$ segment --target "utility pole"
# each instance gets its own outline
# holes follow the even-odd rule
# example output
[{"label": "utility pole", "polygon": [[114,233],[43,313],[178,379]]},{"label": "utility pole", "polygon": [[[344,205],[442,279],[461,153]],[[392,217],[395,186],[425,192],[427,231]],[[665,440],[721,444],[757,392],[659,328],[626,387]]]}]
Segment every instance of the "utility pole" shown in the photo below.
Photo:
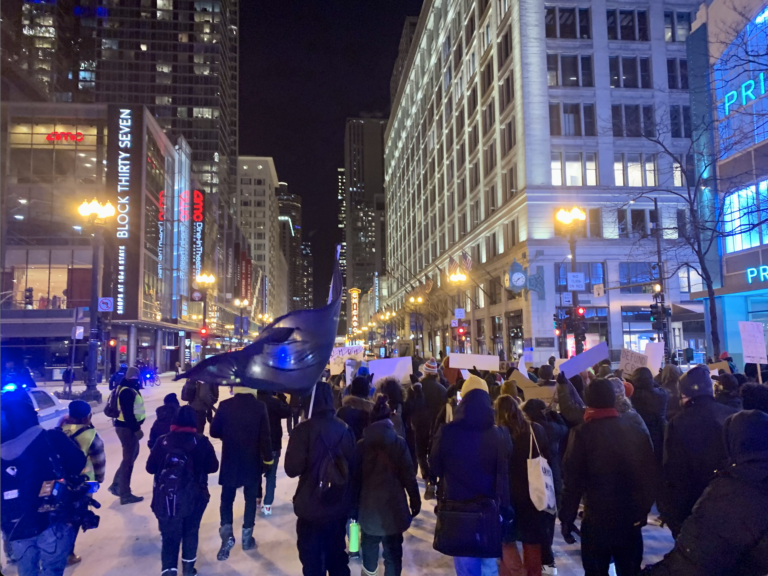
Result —
[{"label": "utility pole", "polygon": [[664,356],[665,362],[669,362],[672,353],[671,344],[669,337],[670,323],[667,319],[666,311],[665,296],[667,284],[665,277],[663,265],[661,239],[662,229],[660,225],[661,217],[659,210],[657,198],[653,198],[655,216],[654,233],[656,238],[657,256],[657,264],[661,289],[659,295],[659,299],[661,307],[662,319],[663,324],[661,333],[664,340]]}]

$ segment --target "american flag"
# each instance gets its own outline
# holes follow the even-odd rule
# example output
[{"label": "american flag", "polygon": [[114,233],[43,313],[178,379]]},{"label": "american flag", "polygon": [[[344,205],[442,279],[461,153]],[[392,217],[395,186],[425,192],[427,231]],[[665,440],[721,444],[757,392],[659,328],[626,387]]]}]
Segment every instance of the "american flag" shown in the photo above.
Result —
[{"label": "american flag", "polygon": [[472,260],[470,256],[466,251],[462,251],[461,256],[464,268],[467,272],[472,270]]},{"label": "american flag", "polygon": [[459,269],[459,264],[451,257],[453,256],[449,256],[448,269],[449,276],[457,273]]}]

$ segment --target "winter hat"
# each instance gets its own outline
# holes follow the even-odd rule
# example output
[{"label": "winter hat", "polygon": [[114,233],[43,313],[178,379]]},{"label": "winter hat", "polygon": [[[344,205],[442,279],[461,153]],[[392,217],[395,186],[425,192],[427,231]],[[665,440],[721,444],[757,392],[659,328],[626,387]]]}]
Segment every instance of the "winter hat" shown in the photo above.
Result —
[{"label": "winter hat", "polygon": [[612,372],[611,365],[609,364],[604,364],[599,367],[597,375],[598,378],[606,378],[610,376]]},{"label": "winter hat", "polygon": [[424,370],[425,374],[437,374],[438,370],[438,366],[436,361],[434,357],[431,357],[424,365]]},{"label": "winter hat", "polygon": [[175,393],[170,393],[164,397],[163,402],[165,404],[171,404],[180,405],[180,403]]},{"label": "winter hat", "polygon": [[681,395],[691,398],[703,395],[714,395],[713,383],[709,373],[709,369],[705,366],[700,365],[692,368],[681,377],[678,384]]},{"label": "winter hat", "polygon": [[541,379],[548,381],[553,379],[554,375],[553,367],[548,364],[540,366],[538,377]]},{"label": "winter hat", "polygon": [[371,413],[371,423],[390,418],[391,412],[390,408],[388,404],[388,398],[385,394],[381,394],[377,399]]},{"label": "winter hat", "polygon": [[80,400],[75,400],[69,403],[69,417],[77,419],[83,419],[88,417],[91,413],[91,406],[87,402]]},{"label": "winter hat", "polygon": [[141,376],[139,369],[135,366],[131,366],[126,370],[125,377],[128,380],[139,380]]},{"label": "winter hat", "polygon": [[732,392],[737,392],[739,388],[739,383],[733,374],[728,373],[724,373],[719,376],[719,381],[722,387],[725,391]]},{"label": "winter hat", "polygon": [[543,400],[535,398],[527,401],[521,407],[526,416],[532,421],[540,421],[545,419],[544,413],[547,406]]},{"label": "winter hat", "polygon": [[732,462],[737,464],[747,462],[751,460],[764,460],[768,454],[768,414],[758,410],[743,410],[731,416],[725,421],[723,434],[727,451]]},{"label": "winter hat", "polygon": [[487,393],[489,392],[487,383],[482,379],[474,374],[470,374],[469,378],[465,380],[461,390],[462,397],[464,397],[470,392],[477,389],[485,391]]},{"label": "winter hat", "polygon": [[517,398],[517,387],[515,382],[511,380],[506,380],[501,386],[500,391],[500,395],[509,395]]},{"label": "winter hat", "polygon": [[350,393],[355,396],[366,398],[369,396],[369,391],[370,391],[368,378],[364,376],[358,376],[353,379],[350,388]]},{"label": "winter hat", "polygon": [[195,411],[190,405],[181,407],[175,416],[172,423],[174,426],[188,428],[197,428],[197,415]]},{"label": "winter hat", "polygon": [[586,389],[585,396],[585,400],[588,407],[596,409],[614,408],[616,403],[616,396],[612,382],[605,379],[598,378],[590,383]]}]

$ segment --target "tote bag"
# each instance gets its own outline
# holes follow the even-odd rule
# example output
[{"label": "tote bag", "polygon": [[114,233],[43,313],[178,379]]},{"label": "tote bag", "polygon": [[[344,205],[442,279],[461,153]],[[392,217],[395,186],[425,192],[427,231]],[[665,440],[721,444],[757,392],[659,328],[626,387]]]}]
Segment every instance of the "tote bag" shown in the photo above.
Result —
[{"label": "tote bag", "polygon": [[[529,458],[527,461],[527,469],[529,488],[529,496],[536,509],[540,511],[546,511],[553,514],[556,514],[556,501],[553,477],[552,471],[545,458],[541,457],[541,452],[536,441],[533,427],[531,427],[530,434],[530,441]],[[533,459],[533,446],[535,442],[539,456]]]}]

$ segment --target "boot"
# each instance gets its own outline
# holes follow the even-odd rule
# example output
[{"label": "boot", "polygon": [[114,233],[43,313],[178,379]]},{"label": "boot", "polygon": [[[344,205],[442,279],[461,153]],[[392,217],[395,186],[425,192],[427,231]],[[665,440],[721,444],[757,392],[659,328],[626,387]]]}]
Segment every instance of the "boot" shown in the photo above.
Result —
[{"label": "boot", "polygon": [[197,576],[197,571],[195,568],[195,563],[196,559],[190,560],[186,560],[182,558],[182,576]]},{"label": "boot", "polygon": [[231,550],[235,544],[235,539],[233,533],[233,528],[231,524],[227,524],[220,527],[219,533],[222,541],[221,547],[217,555],[217,560],[223,561],[228,559]]},{"label": "boot", "polygon": [[253,532],[254,528],[243,528],[242,533],[242,547],[244,551],[253,550],[256,546],[256,542],[253,536]]},{"label": "boot", "polygon": [[431,500],[435,499],[436,495],[436,486],[432,483],[428,483],[425,490],[424,500]]}]

